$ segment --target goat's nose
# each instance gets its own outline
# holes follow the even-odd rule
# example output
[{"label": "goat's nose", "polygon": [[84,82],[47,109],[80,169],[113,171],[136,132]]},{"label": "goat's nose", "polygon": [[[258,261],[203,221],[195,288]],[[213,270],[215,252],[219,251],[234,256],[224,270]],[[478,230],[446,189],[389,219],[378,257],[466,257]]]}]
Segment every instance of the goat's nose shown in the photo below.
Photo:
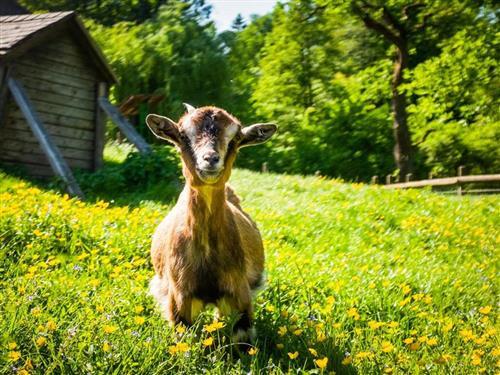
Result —
[{"label": "goat's nose", "polygon": [[220,158],[218,154],[214,152],[212,152],[204,155],[204,160],[208,162],[211,165],[213,165],[219,162]]}]

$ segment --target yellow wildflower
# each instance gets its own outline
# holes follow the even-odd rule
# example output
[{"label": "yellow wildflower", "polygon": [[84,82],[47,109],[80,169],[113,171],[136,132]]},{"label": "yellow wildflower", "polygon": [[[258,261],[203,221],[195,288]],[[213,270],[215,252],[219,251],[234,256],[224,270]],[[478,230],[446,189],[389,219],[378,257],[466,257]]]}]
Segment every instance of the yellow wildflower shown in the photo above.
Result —
[{"label": "yellow wildflower", "polygon": [[9,350],[13,350],[17,348],[17,343],[15,342],[11,342],[7,344],[9,345],[7,346]]},{"label": "yellow wildflower", "polygon": [[361,359],[359,360],[366,359],[370,359],[374,357],[374,354],[371,352],[360,352],[355,355],[356,360],[357,359]]},{"label": "yellow wildflower", "polygon": [[385,323],[384,322],[370,321],[369,320],[368,325],[371,329],[375,330],[385,325]]},{"label": "yellow wildflower", "polygon": [[213,332],[224,327],[225,325],[223,322],[215,321],[214,322],[208,325],[204,325],[204,330],[209,333]]},{"label": "yellow wildflower", "polygon": [[180,324],[176,326],[176,331],[178,334],[182,334],[186,332],[186,327],[182,324]]},{"label": "yellow wildflower", "polygon": [[313,355],[311,356],[317,357],[318,353],[317,352],[314,348],[308,348],[308,351]]},{"label": "yellow wildflower", "polygon": [[297,358],[299,354],[296,350],[295,352],[291,353],[292,352],[288,352],[288,354],[289,358],[293,360]]},{"label": "yellow wildflower", "polygon": [[381,344],[381,350],[384,352],[388,353],[392,351],[393,351],[394,347],[391,343],[387,341],[383,341]]},{"label": "yellow wildflower", "polygon": [[46,327],[48,331],[54,331],[58,328],[57,327],[56,323],[52,320],[51,320],[47,322]]},{"label": "yellow wildflower", "polygon": [[354,319],[355,320],[359,320],[360,318],[360,316],[357,309],[358,308],[352,307],[348,310],[347,314],[349,318],[350,317]]},{"label": "yellow wildflower", "polygon": [[459,333],[463,338],[464,341],[467,342],[473,339],[475,336],[472,331],[473,330],[464,329],[462,330],[460,330]]},{"label": "yellow wildflower", "polygon": [[176,344],[176,351],[181,353],[189,351],[189,347],[187,343],[180,342]]},{"label": "yellow wildflower", "polygon": [[410,337],[411,338],[407,338],[403,340],[404,343],[408,345],[412,344],[414,342],[414,338]]},{"label": "yellow wildflower", "polygon": [[438,342],[436,338],[431,338],[427,340],[427,345],[432,346],[433,346],[437,345],[437,341]]},{"label": "yellow wildflower", "polygon": [[481,307],[479,310],[480,313],[486,315],[490,313],[492,309],[492,306],[488,305],[489,306]]},{"label": "yellow wildflower", "polygon": [[442,329],[444,333],[448,333],[453,327],[453,323],[451,322],[449,322],[445,324]]},{"label": "yellow wildflower", "polygon": [[302,334],[303,330],[301,329],[297,329],[293,331],[293,334],[297,336],[300,336]]},{"label": "yellow wildflower", "polygon": [[45,337],[41,336],[39,337],[38,337],[36,341],[36,345],[39,347],[45,346],[47,341]]},{"label": "yellow wildflower", "polygon": [[314,363],[321,369],[327,368],[326,367],[328,363],[328,359],[329,358],[325,357],[321,359],[316,359],[315,358]]},{"label": "yellow wildflower", "polygon": [[8,358],[9,360],[14,362],[20,359],[21,357],[21,353],[18,351],[10,351],[8,354]]},{"label": "yellow wildflower", "polygon": [[256,354],[258,352],[258,348],[254,347],[253,347],[248,350],[248,354],[252,356]]},{"label": "yellow wildflower", "polygon": [[207,347],[212,345],[214,341],[213,337],[209,337],[202,341],[203,345],[203,346]]},{"label": "yellow wildflower", "polygon": [[135,324],[139,325],[143,325],[145,322],[145,318],[142,316],[135,316],[134,319]]},{"label": "yellow wildflower", "polygon": [[102,349],[104,352],[108,352],[111,351],[111,346],[108,342],[104,342]]},{"label": "yellow wildflower", "polygon": [[343,364],[341,365],[348,365],[352,363],[352,356],[348,355],[350,356],[347,356],[343,359],[341,363]]},{"label": "yellow wildflower", "polygon": [[276,346],[278,350],[282,350],[284,348],[284,344],[280,343],[277,343]]},{"label": "yellow wildflower", "polygon": [[103,329],[106,334],[111,334],[118,330],[118,327],[113,325],[104,325]]},{"label": "yellow wildflower", "polygon": [[278,332],[279,336],[284,336],[287,332],[288,331],[286,326],[281,326],[280,328],[279,326]]},{"label": "yellow wildflower", "polygon": [[139,305],[135,307],[134,310],[136,314],[138,314],[142,313],[143,310],[144,312],[144,307],[140,305]]}]

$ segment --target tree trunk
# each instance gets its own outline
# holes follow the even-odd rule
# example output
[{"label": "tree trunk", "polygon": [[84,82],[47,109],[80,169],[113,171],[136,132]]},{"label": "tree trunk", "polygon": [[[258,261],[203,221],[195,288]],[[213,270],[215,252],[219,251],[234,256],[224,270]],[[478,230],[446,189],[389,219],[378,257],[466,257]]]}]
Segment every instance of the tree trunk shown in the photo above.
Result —
[{"label": "tree trunk", "polygon": [[393,133],[395,141],[394,150],[394,156],[396,165],[399,170],[400,181],[404,181],[406,175],[413,172],[413,161],[411,137],[409,130],[407,121],[406,96],[399,88],[403,82],[403,74],[408,65],[409,55],[406,43],[398,47],[397,58],[395,62],[392,84],[392,101],[393,123]]}]

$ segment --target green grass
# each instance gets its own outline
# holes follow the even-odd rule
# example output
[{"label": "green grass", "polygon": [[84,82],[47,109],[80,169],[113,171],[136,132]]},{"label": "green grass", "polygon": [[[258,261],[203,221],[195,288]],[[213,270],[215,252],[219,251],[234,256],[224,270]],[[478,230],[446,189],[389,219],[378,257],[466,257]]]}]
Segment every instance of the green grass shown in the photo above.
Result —
[{"label": "green grass", "polygon": [[[460,374],[493,373],[499,370],[498,313],[498,261],[500,205],[499,197],[448,197],[425,191],[394,191],[314,177],[287,176],[235,170],[231,183],[243,200],[243,205],[257,222],[264,237],[267,259],[268,287],[256,297],[256,353],[239,353],[229,341],[231,320],[225,321],[226,327],[209,334],[203,327],[214,319],[208,310],[192,328],[180,333],[165,324],[146,289],[153,274],[149,258],[150,238],[157,224],[168,211],[174,195],[168,181],[127,193],[135,206],[127,207],[116,190],[116,203],[97,201],[99,192],[87,203],[68,199],[55,192],[45,191],[0,172],[0,372],[121,374],[200,373],[321,373],[316,359],[329,358],[324,372],[342,374],[417,373]],[[214,344],[205,348],[202,341],[213,336]]]}]

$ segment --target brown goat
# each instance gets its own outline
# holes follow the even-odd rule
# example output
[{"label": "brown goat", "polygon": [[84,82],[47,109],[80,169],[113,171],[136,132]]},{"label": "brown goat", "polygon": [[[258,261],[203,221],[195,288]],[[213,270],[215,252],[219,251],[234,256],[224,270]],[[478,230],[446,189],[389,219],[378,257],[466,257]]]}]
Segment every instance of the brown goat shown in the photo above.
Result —
[{"label": "brown goat", "polygon": [[151,255],[156,274],[151,283],[151,292],[159,303],[166,318],[173,323],[191,324],[207,303],[214,303],[223,316],[236,311],[240,316],[234,327],[239,339],[245,338],[251,326],[252,316],[251,291],[258,287],[262,281],[264,266],[264,251],[260,233],[256,225],[242,209],[238,198],[230,187],[226,185],[239,148],[265,142],[274,134],[277,128],[275,124],[257,124],[243,128],[238,120],[223,110],[215,107],[194,108],[186,104],[188,111],[177,123],[166,117],[151,114],[146,118],[147,125],[156,136],[173,143],[180,152],[186,184],[175,206],[158,227],[153,237]]}]

